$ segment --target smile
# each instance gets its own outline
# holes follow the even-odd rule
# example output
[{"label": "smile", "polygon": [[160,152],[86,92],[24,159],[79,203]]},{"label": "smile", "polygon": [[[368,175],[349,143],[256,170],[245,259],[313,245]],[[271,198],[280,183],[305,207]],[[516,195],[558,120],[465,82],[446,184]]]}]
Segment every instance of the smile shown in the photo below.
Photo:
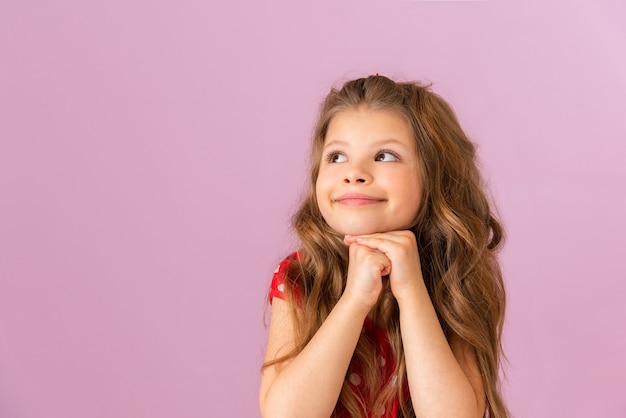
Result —
[{"label": "smile", "polygon": [[385,199],[358,193],[349,193],[340,196],[333,200],[337,203],[348,206],[359,206],[375,204],[384,202]]}]

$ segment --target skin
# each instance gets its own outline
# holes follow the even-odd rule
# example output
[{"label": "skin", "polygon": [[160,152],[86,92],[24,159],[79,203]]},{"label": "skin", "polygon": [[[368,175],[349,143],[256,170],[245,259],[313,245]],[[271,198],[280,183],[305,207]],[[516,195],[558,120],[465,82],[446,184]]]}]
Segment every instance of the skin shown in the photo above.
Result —
[{"label": "skin", "polygon": [[[322,159],[316,184],[316,193],[320,212],[330,227],[344,235],[361,235],[409,228],[413,223],[420,204],[422,189],[420,174],[420,165],[410,127],[405,119],[397,113],[360,108],[339,113],[330,122],[322,154]],[[349,193],[362,193],[377,199],[361,205],[339,199]]]},{"label": "skin", "polygon": [[[423,280],[418,250],[414,235],[408,230],[418,211],[422,189],[418,158],[409,126],[399,114],[362,108],[337,113],[329,125],[316,191],[320,208],[325,220],[333,229],[345,235],[344,242],[349,248],[349,264],[345,291],[314,337],[296,357],[279,365],[266,368],[261,379],[260,406],[263,417],[329,417],[334,409],[365,319],[378,300],[382,287],[382,276],[388,274],[392,292],[400,306],[400,323],[407,368],[408,385],[417,417],[482,417],[485,409],[485,394],[473,351],[462,341],[455,339],[449,345],[441,328]],[[266,361],[286,353],[296,345],[290,309],[284,300],[275,298],[273,302],[266,355]],[[336,197],[352,192],[362,193],[375,197],[375,202],[339,202]]]}]

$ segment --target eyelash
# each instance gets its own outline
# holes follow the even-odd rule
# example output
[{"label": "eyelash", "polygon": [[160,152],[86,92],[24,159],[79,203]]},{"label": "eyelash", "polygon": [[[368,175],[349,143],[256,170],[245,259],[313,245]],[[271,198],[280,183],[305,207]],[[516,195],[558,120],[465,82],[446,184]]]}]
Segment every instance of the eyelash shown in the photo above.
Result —
[{"label": "eyelash", "polygon": [[332,163],[332,158],[337,155],[342,154],[338,151],[331,151],[325,154],[325,161],[328,163]]},{"label": "eyelash", "polygon": [[397,153],[393,152],[393,151],[385,149],[384,149],[382,150],[381,150],[377,153],[375,158],[377,158],[379,155],[387,153],[392,155],[395,159],[400,160],[400,158]]},{"label": "eyelash", "polygon": [[[374,159],[376,160],[381,154],[386,154],[386,153],[390,154],[395,158],[400,161],[400,158],[397,153],[387,149],[383,149],[379,151],[375,155]],[[331,151],[325,154],[325,161],[329,163],[332,163],[332,158],[336,156],[337,155],[344,155],[339,151]]]}]

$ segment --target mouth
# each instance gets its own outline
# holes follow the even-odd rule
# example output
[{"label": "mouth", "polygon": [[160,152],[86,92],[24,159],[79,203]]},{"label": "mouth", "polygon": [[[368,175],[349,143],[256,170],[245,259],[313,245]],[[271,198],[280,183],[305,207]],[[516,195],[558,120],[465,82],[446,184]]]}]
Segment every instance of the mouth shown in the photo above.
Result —
[{"label": "mouth", "polygon": [[359,193],[348,193],[337,197],[339,198],[334,199],[334,202],[344,205],[349,206],[359,206],[375,204],[384,202],[386,199]]}]

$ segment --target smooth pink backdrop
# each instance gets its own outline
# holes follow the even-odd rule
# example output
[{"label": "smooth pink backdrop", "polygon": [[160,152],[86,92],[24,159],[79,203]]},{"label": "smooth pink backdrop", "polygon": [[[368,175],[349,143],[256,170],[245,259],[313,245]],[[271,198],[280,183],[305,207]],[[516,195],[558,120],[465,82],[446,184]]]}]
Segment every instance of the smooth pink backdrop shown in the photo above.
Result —
[{"label": "smooth pink backdrop", "polygon": [[482,164],[509,235],[502,259],[510,299],[504,341],[509,361],[504,389],[515,417],[626,417],[626,336],[624,331],[626,279],[626,6],[618,0],[543,4],[508,2],[444,2],[351,0],[299,2],[280,1],[30,1],[4,0],[0,6],[0,416],[4,418],[258,417],[257,394],[266,331],[263,326],[264,297],[273,267],[294,245],[287,225],[304,185],[309,137],[318,104],[330,86],[349,78],[380,72],[397,78],[428,80],[454,107],[467,132],[478,144]]}]

